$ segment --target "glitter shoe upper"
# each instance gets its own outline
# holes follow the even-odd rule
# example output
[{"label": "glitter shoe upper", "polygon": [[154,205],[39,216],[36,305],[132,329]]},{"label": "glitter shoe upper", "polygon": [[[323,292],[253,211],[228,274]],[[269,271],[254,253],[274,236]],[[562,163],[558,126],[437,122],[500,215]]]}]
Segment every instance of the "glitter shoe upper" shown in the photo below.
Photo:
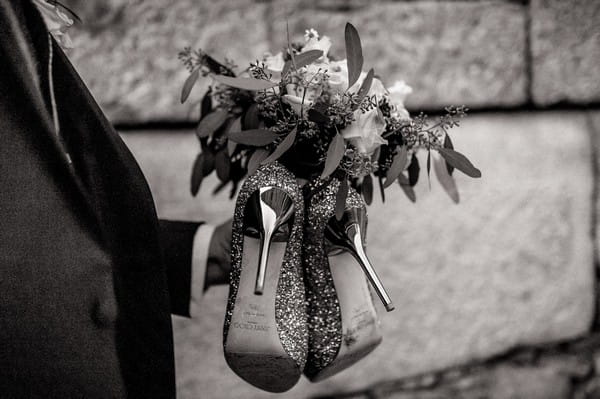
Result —
[{"label": "glitter shoe upper", "polygon": [[275,314],[278,334],[282,345],[287,354],[297,363],[300,368],[304,367],[307,354],[307,333],[305,299],[305,293],[301,260],[301,251],[303,232],[304,208],[302,195],[294,176],[284,167],[276,162],[262,166],[251,176],[246,179],[237,198],[233,221],[230,286],[229,294],[223,332],[225,346],[239,287],[242,261],[244,237],[243,233],[244,212],[247,201],[254,192],[262,187],[276,187],[285,191],[293,201],[295,209],[294,220],[287,244],[278,282],[275,301]]},{"label": "glitter shoe upper", "polygon": [[[326,225],[329,219],[334,216],[336,197],[340,183],[338,179],[332,179],[329,183],[319,180],[313,181],[309,186],[309,191],[316,192],[308,202],[303,249],[303,262],[305,277],[307,303],[309,338],[309,345],[307,363],[304,372],[310,379],[334,361],[342,343],[342,324],[340,307],[326,252],[324,234]],[[346,202],[346,208],[365,207],[362,199],[354,189],[350,188]]]}]

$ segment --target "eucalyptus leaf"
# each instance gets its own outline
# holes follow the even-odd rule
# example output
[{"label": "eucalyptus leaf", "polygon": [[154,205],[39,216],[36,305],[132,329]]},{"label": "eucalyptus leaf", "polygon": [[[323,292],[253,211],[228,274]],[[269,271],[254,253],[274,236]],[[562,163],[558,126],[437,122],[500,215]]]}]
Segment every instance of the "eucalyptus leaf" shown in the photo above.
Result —
[{"label": "eucalyptus leaf", "polygon": [[196,129],[196,133],[199,138],[208,137],[210,136],[223,125],[228,118],[229,114],[228,111],[221,109],[217,109],[204,117],[199,123]]},{"label": "eucalyptus leaf", "polygon": [[408,167],[408,174],[409,184],[411,187],[416,185],[418,181],[419,178],[420,168],[418,160],[415,154],[412,155],[411,161]]},{"label": "eucalyptus leaf", "polygon": [[437,178],[441,185],[450,197],[455,203],[459,203],[459,193],[454,179],[448,172],[446,167],[446,163],[443,158],[439,157],[434,157],[433,164],[433,168]]},{"label": "eucalyptus leaf", "polygon": [[193,71],[188,77],[185,82],[182,89],[181,98],[181,103],[184,103],[186,101],[190,94],[192,89],[196,83],[198,79],[200,70],[197,68],[193,70]]},{"label": "eucalyptus leaf", "polygon": [[228,182],[220,182],[215,188],[212,192],[212,195],[215,195],[222,191],[226,186],[227,186]]},{"label": "eucalyptus leaf", "polygon": [[357,102],[354,109],[358,109],[363,100],[367,95],[372,85],[373,81],[374,74],[374,70],[371,68],[368,72],[357,94]]},{"label": "eucalyptus leaf", "polygon": [[[229,132],[238,132],[242,130],[241,121],[241,117],[237,117],[232,123],[229,127]],[[230,156],[233,155],[236,149],[237,145],[237,143],[229,139],[227,141],[227,152]]]},{"label": "eucalyptus leaf", "polygon": [[258,168],[263,160],[268,157],[269,153],[267,150],[260,148],[256,150],[255,150],[251,156],[250,156],[247,167],[247,173],[248,175],[252,175]]},{"label": "eucalyptus leaf", "polygon": [[481,172],[462,154],[456,151],[446,148],[439,148],[438,151],[448,164],[459,170],[469,176],[475,178],[481,178]]},{"label": "eucalyptus leaf", "polygon": [[366,175],[368,176],[365,176],[362,182],[361,189],[364,200],[367,205],[371,205],[371,204],[373,200],[373,184],[371,175]]},{"label": "eucalyptus leaf", "polygon": [[400,173],[397,180],[400,185],[410,185],[408,177],[403,174],[405,173]]},{"label": "eucalyptus leaf", "polygon": [[335,215],[337,220],[341,220],[346,207],[346,200],[348,193],[349,187],[347,177],[344,175],[340,182],[340,185],[336,196],[335,211]]},{"label": "eucalyptus leaf", "polygon": [[385,190],[383,184],[383,180],[382,176],[378,176],[378,180],[380,192],[381,197],[382,201],[382,203],[385,203]]},{"label": "eucalyptus leaf", "polygon": [[227,151],[229,155],[233,155],[237,147],[237,143],[233,141],[228,139],[227,142]]},{"label": "eucalyptus leaf", "polygon": [[[446,148],[453,150],[455,148],[454,147],[449,135],[446,132],[444,140],[443,147]],[[453,167],[446,162],[445,162],[448,173],[448,174],[452,175],[453,171],[454,171],[454,167]]]},{"label": "eucalyptus leaf", "polygon": [[362,71],[363,63],[362,47],[359,35],[355,27],[348,22],[345,27],[345,36],[346,54],[348,69],[348,87],[352,87],[359,77]]},{"label": "eucalyptus leaf", "polygon": [[215,167],[217,176],[221,181],[225,182],[229,180],[230,172],[230,165],[231,167],[229,155],[227,154],[226,150],[222,150],[216,154],[215,159]]},{"label": "eucalyptus leaf", "polygon": [[251,146],[261,147],[269,144],[273,142],[278,136],[273,131],[265,129],[252,129],[238,132],[229,132],[228,135],[229,139],[234,141],[240,144]]},{"label": "eucalyptus leaf", "polygon": [[412,203],[416,202],[416,195],[412,186],[403,184],[400,184],[400,186],[405,194],[409,199]]},{"label": "eucalyptus leaf", "polygon": [[210,56],[208,55],[204,55],[203,60],[210,70],[212,72],[219,75],[234,76],[235,76],[234,72],[230,69]]},{"label": "eucalyptus leaf", "polygon": [[384,188],[389,187],[398,177],[402,172],[406,166],[408,159],[408,155],[406,146],[401,146],[397,154],[395,155],[391,165],[386,174],[386,179],[384,183]]},{"label": "eucalyptus leaf", "polygon": [[277,83],[266,80],[251,78],[237,77],[233,77],[221,75],[214,75],[214,79],[223,84],[228,86],[250,91],[265,90],[273,87],[277,85]]},{"label": "eucalyptus leaf", "polygon": [[[296,54],[294,59],[295,65],[295,69],[297,70],[314,62],[323,56],[323,50],[310,50],[299,54]],[[294,66],[291,59],[286,62],[282,70],[282,76],[284,76],[288,73],[292,66]]]},{"label": "eucalyptus leaf", "polygon": [[426,164],[427,169],[427,173],[428,179],[430,178],[431,164],[431,151],[429,150],[427,154],[427,166]]},{"label": "eucalyptus leaf", "polygon": [[199,153],[196,158],[193,165],[192,169],[191,180],[191,194],[195,197],[198,193],[204,176],[202,171],[203,165],[203,153]]},{"label": "eucalyptus leaf", "polygon": [[202,173],[205,178],[207,176],[214,170],[215,166],[215,157],[214,153],[209,150],[202,153],[203,154],[202,161],[203,159],[202,168]]},{"label": "eucalyptus leaf", "polygon": [[229,127],[229,132],[238,132],[242,131],[241,121],[241,117],[236,117],[238,118],[235,118]]},{"label": "eucalyptus leaf", "polygon": [[229,194],[229,199],[231,200],[234,198],[237,191],[238,185],[239,184],[237,181],[233,181],[232,183],[232,187]]},{"label": "eucalyptus leaf", "polygon": [[212,92],[212,88],[209,88],[209,89],[205,94],[202,99],[200,106],[200,113],[201,119],[205,118],[212,110],[212,98],[211,96]]},{"label": "eucalyptus leaf", "polygon": [[254,103],[249,106],[244,115],[243,120],[243,128],[246,130],[259,128],[259,120],[257,104]]},{"label": "eucalyptus leaf", "polygon": [[297,130],[298,129],[294,128],[268,157],[261,162],[261,164],[264,164],[276,161],[278,159],[287,151],[292,147],[295,141],[296,137]]},{"label": "eucalyptus leaf", "polygon": [[343,137],[337,132],[329,145],[327,153],[326,158],[324,169],[321,175],[321,180],[327,177],[336,170],[345,153],[345,145]]}]

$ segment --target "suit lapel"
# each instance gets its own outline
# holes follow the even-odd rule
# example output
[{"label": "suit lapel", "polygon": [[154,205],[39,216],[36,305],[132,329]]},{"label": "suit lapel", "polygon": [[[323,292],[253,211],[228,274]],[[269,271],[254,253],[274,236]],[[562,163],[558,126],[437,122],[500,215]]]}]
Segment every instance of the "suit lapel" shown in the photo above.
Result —
[{"label": "suit lapel", "polygon": [[[68,178],[67,184],[73,185],[84,206],[97,223],[99,216],[94,207],[89,193],[80,177],[71,163],[64,143],[56,133],[50,108],[48,70],[48,62],[49,48],[48,33],[43,20],[37,9],[29,0],[22,1],[0,2],[0,21],[5,22],[0,37],[0,48],[7,63],[13,67],[26,93],[38,112],[34,117],[39,118],[43,127],[42,131],[31,133],[44,135],[49,145],[47,149]],[[58,46],[53,42],[55,57]],[[57,84],[61,84],[59,80],[55,74],[54,78]]]}]

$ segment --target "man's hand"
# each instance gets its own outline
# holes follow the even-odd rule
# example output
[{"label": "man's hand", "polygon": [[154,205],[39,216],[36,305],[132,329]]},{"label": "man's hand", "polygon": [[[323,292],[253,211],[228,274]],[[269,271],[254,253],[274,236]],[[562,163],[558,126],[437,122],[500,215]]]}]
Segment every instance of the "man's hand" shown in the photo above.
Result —
[{"label": "man's hand", "polygon": [[229,284],[229,276],[231,268],[231,261],[230,256],[231,250],[232,228],[232,218],[216,227],[213,234],[209,245],[205,285],[205,289],[212,285],[225,284]]}]

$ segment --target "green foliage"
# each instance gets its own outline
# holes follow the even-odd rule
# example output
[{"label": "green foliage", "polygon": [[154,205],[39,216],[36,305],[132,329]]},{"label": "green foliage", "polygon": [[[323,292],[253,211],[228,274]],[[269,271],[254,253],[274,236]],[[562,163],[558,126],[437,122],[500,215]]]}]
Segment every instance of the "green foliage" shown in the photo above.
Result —
[{"label": "green foliage", "polygon": [[356,83],[362,71],[363,62],[362,47],[359,35],[355,27],[348,22],[345,27],[345,37],[346,51],[348,70],[348,86],[351,87]]},{"label": "green foliage", "polygon": [[[429,179],[432,167],[438,181],[454,202],[458,202],[459,194],[452,174],[455,168],[471,177],[481,177],[481,172],[463,155],[455,150],[447,131],[458,126],[468,110],[464,107],[448,107],[445,114],[434,118],[421,113],[411,117],[401,104],[394,103],[392,97],[384,90],[373,69],[363,74],[363,51],[360,37],[355,27],[349,23],[345,26],[345,38],[347,75],[319,49],[303,50],[303,45],[289,42],[275,64],[268,58],[257,60],[237,74],[237,68],[229,59],[221,63],[201,50],[184,49],[178,56],[190,73],[182,87],[181,101],[186,102],[201,76],[211,76],[212,84],[200,103],[201,115],[196,131],[202,150],[194,162],[191,179],[191,193],[196,196],[204,177],[215,171],[221,183],[214,191],[220,191],[231,181],[231,196],[244,175],[254,173],[260,165],[276,161],[282,162],[301,177],[306,179],[335,177],[342,180],[335,213],[340,213],[350,184],[358,189],[367,204],[373,201],[373,177],[378,181],[382,200],[386,200],[384,190],[397,181],[411,202],[417,199],[413,188],[418,182],[421,169],[416,153],[427,151],[426,172]],[[365,150],[362,136],[380,128],[375,149]],[[311,37],[313,47],[318,37],[315,32]],[[363,78],[359,88],[355,87],[362,74]],[[360,122],[361,130],[357,133],[356,127]],[[346,78],[345,87],[338,87]]]}]

